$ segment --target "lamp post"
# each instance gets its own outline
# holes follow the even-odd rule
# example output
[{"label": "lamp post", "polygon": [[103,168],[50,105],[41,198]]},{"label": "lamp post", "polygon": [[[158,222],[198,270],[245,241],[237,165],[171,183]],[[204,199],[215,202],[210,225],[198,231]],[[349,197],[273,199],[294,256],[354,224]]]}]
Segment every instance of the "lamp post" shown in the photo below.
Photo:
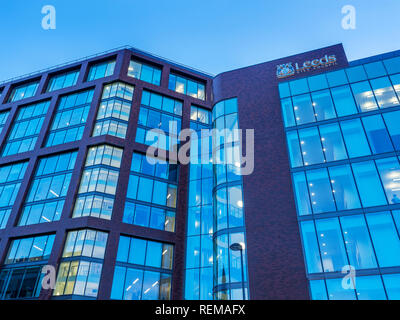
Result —
[{"label": "lamp post", "polygon": [[243,253],[243,248],[242,244],[238,243],[235,243],[231,245],[230,248],[232,251],[240,251],[241,261],[241,265],[242,283],[242,290],[243,300],[246,300],[245,290],[244,279],[244,270]]}]

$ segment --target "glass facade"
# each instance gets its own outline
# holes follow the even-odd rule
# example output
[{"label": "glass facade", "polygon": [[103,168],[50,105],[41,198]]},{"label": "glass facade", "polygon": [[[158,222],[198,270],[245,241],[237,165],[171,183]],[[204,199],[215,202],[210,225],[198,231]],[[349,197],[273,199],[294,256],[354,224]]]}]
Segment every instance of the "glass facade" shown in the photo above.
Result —
[{"label": "glass facade", "polygon": [[87,77],[87,81],[97,80],[98,79],[110,76],[114,74],[114,72],[116,61],[114,60],[108,60],[110,61],[99,62],[101,63],[96,63],[90,66],[89,72]]},{"label": "glass facade", "polygon": [[170,300],[171,294],[171,289],[174,247],[169,244],[131,237],[121,236],[119,242],[117,257],[111,296],[111,299],[126,300]]},{"label": "glass facade", "polygon": [[169,98],[146,90],[142,91],[142,97],[136,135],[136,142],[166,150],[172,150],[178,146],[178,135],[181,129],[182,106],[182,102],[178,100]]},{"label": "glass facade", "polygon": [[10,214],[24,177],[28,162],[23,162],[21,163],[11,164],[5,165],[0,167],[0,229],[4,229],[7,225]]},{"label": "glass facade", "polygon": [[30,82],[25,84],[19,85],[13,88],[8,99],[8,102],[15,102],[24,99],[32,97],[35,95],[39,84],[39,81],[33,81],[35,82]]},{"label": "glass facade", "polygon": [[110,135],[125,139],[126,135],[133,97],[134,87],[130,85],[120,82],[116,82],[111,84],[106,85],[103,90],[102,98],[98,112],[95,127],[93,132],[93,136]]},{"label": "glass facade", "polygon": [[6,144],[2,152],[2,156],[12,155],[29,151],[34,149],[46,115],[51,101],[46,101],[22,107],[19,108],[17,116],[13,123],[12,129],[7,138]]},{"label": "glass facade", "polygon": [[0,134],[1,134],[4,127],[8,118],[9,112],[10,111],[4,111],[0,112]]},{"label": "glass facade", "polygon": [[55,235],[43,235],[41,236],[29,237],[16,239],[11,241],[10,247],[2,268],[0,271],[0,299],[4,300],[23,299],[30,299],[38,297],[42,287],[41,283],[44,276],[42,272],[42,268],[48,260],[52,249]]},{"label": "glass facade", "polygon": [[89,229],[71,231],[68,233],[61,262],[59,268],[55,288],[53,294],[55,296],[75,295],[96,298],[97,296],[106,246],[108,237],[107,233]]},{"label": "glass facade", "polygon": [[[213,196],[212,192],[213,184],[212,145],[211,136],[207,135],[201,136],[201,130],[207,130],[212,128],[212,116],[211,111],[191,105],[191,119],[190,126],[194,133],[191,138],[191,142],[192,148],[196,148],[197,144],[197,150],[191,149],[191,158],[189,180],[188,211],[187,216],[187,226],[185,276],[185,300],[213,300]],[[209,143],[202,148],[202,142]]]},{"label": "glass facade", "polygon": [[109,220],[111,219],[115,196],[118,184],[119,170],[121,163],[123,150],[122,149],[106,145],[91,147],[88,152],[85,165],[85,170],[83,171],[80,185],[72,217],[76,218],[89,216]]},{"label": "glass facade", "polygon": [[47,92],[51,92],[57,90],[58,90],[76,85],[79,75],[79,70],[73,70],[67,72],[55,75],[50,78],[47,88]]},{"label": "glass facade", "polygon": [[206,100],[205,91],[205,84],[195,80],[176,74],[171,73],[169,77],[169,81],[168,88],[173,91],[187,95],[201,100]]},{"label": "glass facade", "polygon": [[172,232],[175,232],[175,215],[177,203],[178,173],[178,166],[159,159],[151,158],[135,152],[133,155],[127,193],[127,198],[124,211],[123,222],[144,227]]},{"label": "glass facade", "polygon": [[33,181],[31,183],[29,191],[24,204],[18,225],[21,226],[45,223],[49,223],[60,219],[75,163],[77,152],[70,152],[52,156],[48,156],[40,159]]},{"label": "glass facade", "polygon": [[147,82],[156,85],[160,85],[161,79],[161,69],[157,67],[135,60],[131,60],[129,65],[128,72],[128,76]]},{"label": "glass facade", "polygon": [[93,90],[87,90],[82,92],[67,95],[61,97],[57,106],[56,113],[49,132],[46,144],[46,146],[50,146],[62,144],[79,140],[82,138],[90,107],[93,97]]},{"label": "glass facade", "polygon": [[[236,131],[239,127],[238,122],[238,100],[234,98],[218,102],[214,107],[212,112],[213,128],[217,130],[213,138],[214,190],[213,189],[214,213],[214,298],[218,300],[249,300],[247,270],[247,250],[244,217],[244,204],[242,192],[241,159],[241,140]],[[240,245],[240,250],[232,250],[232,245]]]},{"label": "glass facade", "polygon": [[[281,83],[279,86],[294,188],[296,204],[312,298],[318,300],[359,300],[370,299],[377,300],[396,299],[400,287],[399,274],[400,227],[398,214],[400,166],[397,153],[399,149],[398,143],[399,91],[399,57],[352,66],[346,69],[294,81]],[[356,274],[350,285],[346,285],[345,276],[351,268]]]}]

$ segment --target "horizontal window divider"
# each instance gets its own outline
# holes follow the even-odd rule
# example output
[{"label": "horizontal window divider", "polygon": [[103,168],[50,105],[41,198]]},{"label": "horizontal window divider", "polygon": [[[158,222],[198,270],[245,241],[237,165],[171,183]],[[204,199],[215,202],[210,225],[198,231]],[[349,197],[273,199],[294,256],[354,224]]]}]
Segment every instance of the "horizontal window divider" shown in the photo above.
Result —
[{"label": "horizontal window divider", "polygon": [[133,264],[126,262],[124,262],[116,261],[116,266],[131,268],[135,269],[139,269],[145,271],[149,271],[163,273],[171,274],[172,276],[173,270],[147,266]]}]

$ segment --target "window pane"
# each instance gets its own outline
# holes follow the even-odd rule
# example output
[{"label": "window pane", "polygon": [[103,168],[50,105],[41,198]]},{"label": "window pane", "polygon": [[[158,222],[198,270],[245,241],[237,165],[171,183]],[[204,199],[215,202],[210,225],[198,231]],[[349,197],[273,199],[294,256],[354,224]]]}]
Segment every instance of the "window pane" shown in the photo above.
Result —
[{"label": "window pane", "polygon": [[371,79],[371,84],[373,89],[380,108],[384,108],[389,107],[396,106],[400,104],[399,101],[391,84],[388,77],[382,77],[384,78],[380,78],[372,80]]},{"label": "window pane", "polygon": [[344,166],[337,166],[328,168],[331,181],[333,188],[335,199],[338,210],[345,210],[356,209],[361,208],[361,205],[358,194],[353,177],[349,164]]},{"label": "window pane", "polygon": [[363,215],[358,215],[356,216],[340,217],[340,221],[342,228],[345,242],[350,263],[356,270],[363,269],[374,268],[378,267],[376,261],[374,252],[370,238],[368,229]]},{"label": "window pane", "polygon": [[387,205],[386,198],[382,189],[381,183],[378,175],[373,161],[367,161],[369,162],[354,163],[352,166],[357,186],[359,191],[363,206],[365,207],[369,207],[381,205]]},{"label": "window pane", "polygon": [[305,95],[293,97],[293,102],[296,120],[297,121],[297,125],[305,124],[306,123],[315,122],[315,112],[314,112],[310,96],[311,95],[307,94]]},{"label": "window pane", "polygon": [[374,110],[378,109],[378,107],[375,100],[374,95],[368,82],[366,81],[357,83],[351,85],[357,104],[357,105],[361,111],[361,112],[365,112]]},{"label": "window pane", "polygon": [[318,244],[315,229],[313,221],[301,221],[301,227],[302,237],[306,260],[308,273],[319,273],[323,272],[322,267]]},{"label": "window pane", "polygon": [[344,289],[342,283],[343,279],[341,278],[337,278],[339,279],[327,279],[326,282],[327,287],[328,291],[329,300],[356,300],[356,298],[355,293],[353,289]]},{"label": "window pane", "polygon": [[320,74],[322,75],[318,75],[310,77],[308,79],[309,86],[311,91],[315,91],[328,88],[328,85],[327,80],[325,74]]},{"label": "window pane", "polygon": [[358,66],[346,69],[346,73],[350,82],[356,82],[364,80],[367,80],[367,76],[363,66],[361,65],[362,66]]},{"label": "window pane", "polygon": [[328,300],[326,288],[324,280],[313,280],[308,283],[310,284],[311,296],[312,300]]},{"label": "window pane", "polygon": [[400,111],[395,111],[397,112],[384,113],[383,116],[388,129],[394,145],[397,150],[400,150],[400,125],[399,127],[400,119]]},{"label": "window pane", "polygon": [[356,277],[356,286],[357,296],[359,300],[387,300],[384,288],[383,287],[382,281],[380,276],[366,276],[362,277]]},{"label": "window pane", "polygon": [[297,209],[299,216],[308,215],[312,214],[311,209],[310,202],[308,194],[308,190],[307,183],[304,172],[293,173],[293,181],[296,198]]},{"label": "window pane", "polygon": [[368,117],[361,118],[370,143],[371,148],[374,154],[389,152],[393,151],[393,147],[390,138],[383,121],[381,115],[377,115]]},{"label": "window pane", "polygon": [[292,95],[296,95],[305,93],[309,91],[307,81],[307,79],[305,78],[303,79],[292,81],[289,83]]},{"label": "window pane", "polygon": [[351,91],[349,86],[347,84],[346,86],[336,87],[337,88],[332,88],[331,91],[336,109],[336,111],[339,117],[344,116],[355,114],[357,113],[357,108]]},{"label": "window pane", "polygon": [[321,126],[320,129],[321,139],[323,146],[323,150],[327,161],[336,161],[340,160],[347,159],[347,155],[345,147],[339,126],[337,123],[329,125]]},{"label": "window pane", "polygon": [[399,204],[400,200],[399,195],[400,197],[400,166],[397,158],[389,158],[377,160],[376,162],[380,176],[381,176],[382,181],[387,197],[389,204]]},{"label": "window pane", "polygon": [[374,78],[386,75],[386,71],[381,61],[376,61],[378,62],[369,63],[364,65],[364,67],[368,76],[369,79]]},{"label": "window pane", "polygon": [[291,131],[287,133],[287,137],[289,153],[292,167],[298,167],[303,166],[303,162],[301,152],[298,135],[297,136],[297,131]]},{"label": "window pane", "polygon": [[337,218],[330,219],[324,219],[315,221],[321,253],[321,256],[324,269],[325,272],[330,272],[341,271],[344,266],[348,265],[345,247],[344,247],[342,234],[339,223]]},{"label": "window pane", "polygon": [[382,275],[384,283],[388,297],[389,300],[400,300],[400,274],[385,274],[387,275]]},{"label": "window pane", "polygon": [[332,72],[326,74],[330,87],[333,87],[345,84],[348,82],[346,75],[344,70],[341,70]]},{"label": "window pane", "polygon": [[285,126],[285,127],[289,127],[294,126],[296,125],[293,113],[293,109],[292,100],[289,98],[285,99],[283,99],[281,100],[282,110]]},{"label": "window pane", "polygon": [[392,267],[400,265],[400,242],[398,233],[396,231],[390,212],[383,212],[381,213],[370,213],[366,215],[367,220],[371,235],[378,261],[380,267]]},{"label": "window pane", "polygon": [[321,121],[333,118],[337,117],[336,116],[336,115],[333,105],[332,99],[329,90],[325,90],[323,91],[313,92],[312,95],[313,104],[315,111],[316,116],[318,121]]},{"label": "window pane", "polygon": [[321,169],[317,170],[307,171],[307,178],[309,186],[311,202],[312,204],[314,214],[326,212],[336,211],[336,209],[331,186],[327,171],[326,169]]},{"label": "window pane", "polygon": [[310,165],[326,162],[323,154],[321,141],[318,130],[316,127],[300,130],[299,131],[299,135],[302,152],[305,166]]},{"label": "window pane", "polygon": [[360,119],[350,120],[341,122],[340,125],[342,129],[343,136],[346,144],[348,153],[350,158],[359,157],[364,156],[371,155],[371,153],[366,136],[365,135]]}]

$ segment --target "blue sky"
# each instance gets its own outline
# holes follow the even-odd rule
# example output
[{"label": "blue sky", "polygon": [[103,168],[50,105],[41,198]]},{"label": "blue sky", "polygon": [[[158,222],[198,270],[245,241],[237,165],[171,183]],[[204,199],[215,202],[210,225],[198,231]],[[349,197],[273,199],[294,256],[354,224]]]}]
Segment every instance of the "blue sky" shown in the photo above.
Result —
[{"label": "blue sky", "polygon": [[[264,0],[145,0],[20,0],[6,1],[2,0],[0,14],[1,38],[0,63],[0,81],[123,45],[130,45],[214,74],[221,72],[286,56],[341,42],[343,42],[349,61],[389,51],[400,49],[399,31],[400,27],[400,0]],[[56,8],[57,30],[43,30],[41,26],[41,8],[45,5],[52,5]],[[341,26],[342,15],[341,8],[349,4],[356,8],[357,18],[356,30],[344,30]]]}]

